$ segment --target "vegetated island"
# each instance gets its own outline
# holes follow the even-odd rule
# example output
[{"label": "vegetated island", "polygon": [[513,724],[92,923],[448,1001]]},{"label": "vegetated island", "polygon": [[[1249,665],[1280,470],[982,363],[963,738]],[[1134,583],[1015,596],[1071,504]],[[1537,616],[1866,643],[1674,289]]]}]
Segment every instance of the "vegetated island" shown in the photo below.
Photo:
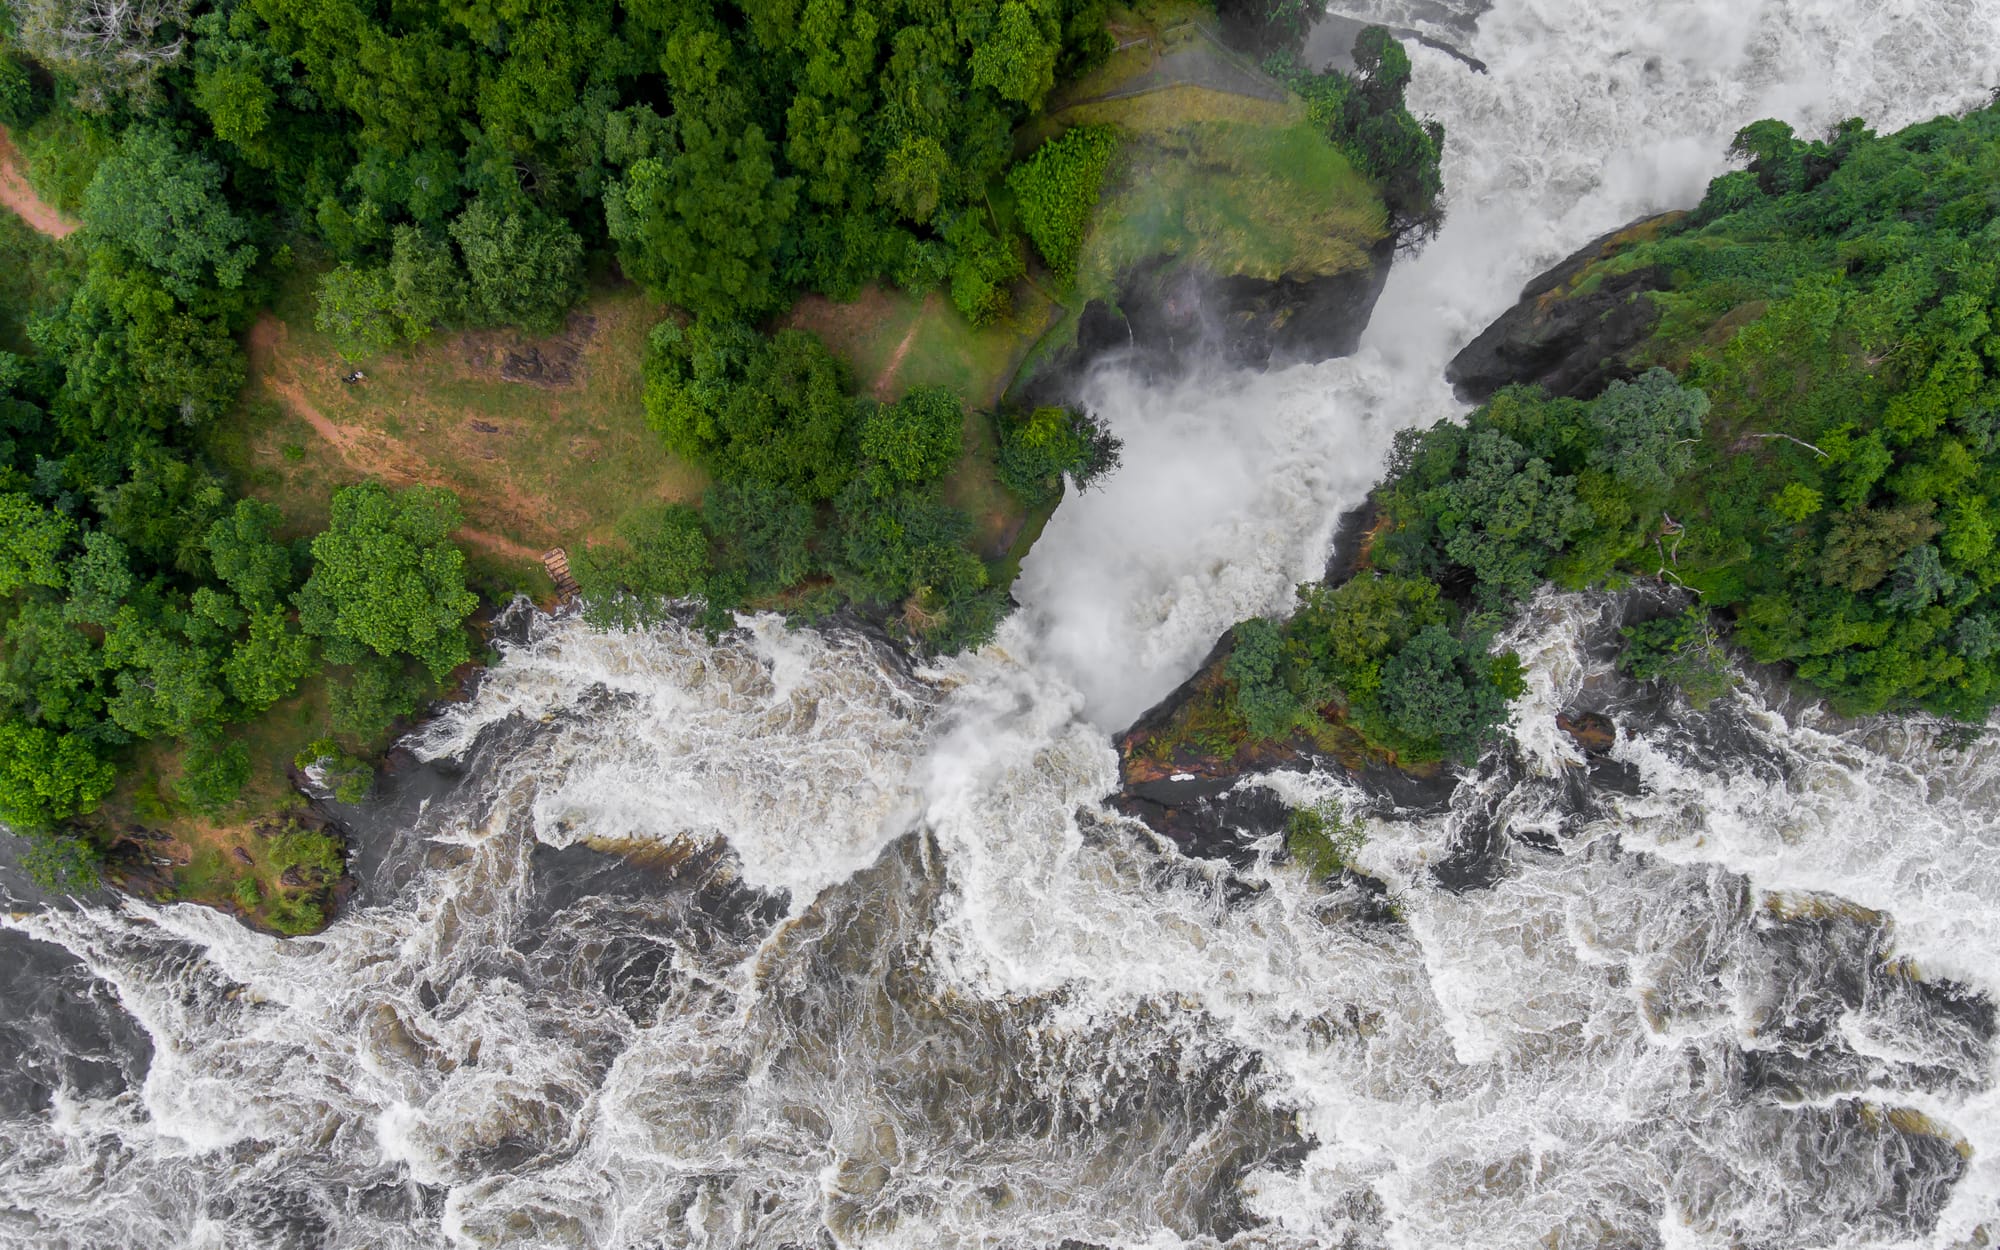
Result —
[{"label": "vegetated island", "polygon": [[[1856,119],[1813,141],[1770,119],[1743,128],[1730,150],[1748,166],[1713,179],[1698,207],[1647,219],[1594,242],[1528,286],[1519,302],[1452,362],[1451,377],[1480,407],[1465,419],[1402,435],[1369,509],[1348,519],[1335,577],[1303,588],[1291,617],[1238,624],[1199,674],[1121,737],[1126,806],[1187,843],[1216,833],[1219,798],[1247,771],[1320,759],[1376,788],[1412,794],[1441,762],[1470,760],[1493,736],[1521,682],[1517,658],[1491,650],[1494,635],[1537,588],[1655,584],[1682,608],[1629,614],[1618,666],[1635,679],[1671,684],[1697,706],[1731,687],[1728,647],[1785,672],[1844,716],[1915,710],[1982,725],[2000,699],[2000,389],[2000,100],[1986,108],[1877,135]],[[1327,839],[1343,823],[1314,811],[1291,817],[1293,842],[1324,869],[1341,866]],[[1608,749],[1613,728],[1576,719],[1566,725],[1591,755]],[[1281,808],[1238,812],[1275,830],[1288,820]]]},{"label": "vegetated island", "polygon": [[1172,2],[1125,10],[1093,0],[966,2],[943,9],[842,3],[629,9],[617,4],[365,11],[336,0],[158,0],[76,39],[88,6],[52,0],[10,9],[0,32],[1,187],[22,216],[0,215],[0,404],[7,418],[0,488],[0,813],[28,870],[51,892],[98,884],[214,905],[281,934],[323,927],[347,885],[337,806],[366,796],[387,744],[432,702],[462,690],[485,658],[481,625],[517,593],[553,597],[542,553],[562,546],[591,619],[629,624],[689,603],[714,630],[737,608],[856,613],[915,647],[949,651],[990,637],[1020,558],[1064,489],[1110,467],[1116,442],[1049,382],[1032,403],[1015,380],[1058,376],[1090,353],[1089,326],[1144,313],[1143,282],[1239,283],[1230,343],[1250,356],[1323,350],[1281,334],[1289,294],[1332,283],[1364,322],[1394,232],[1432,216],[1440,135],[1402,107],[1410,62],[1386,31],[1363,32],[1354,73],[1309,74],[1281,58],[1262,67],[1217,41],[1208,9]]}]

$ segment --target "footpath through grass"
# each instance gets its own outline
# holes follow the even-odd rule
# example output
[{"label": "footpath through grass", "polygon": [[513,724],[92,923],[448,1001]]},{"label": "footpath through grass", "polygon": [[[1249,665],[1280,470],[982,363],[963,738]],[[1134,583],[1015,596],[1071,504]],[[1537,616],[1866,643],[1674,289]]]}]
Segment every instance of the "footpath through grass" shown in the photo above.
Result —
[{"label": "footpath through grass", "polygon": [[608,536],[624,516],[663,502],[694,502],[707,484],[702,472],[670,455],[644,421],[642,368],[646,335],[665,311],[633,287],[602,287],[580,305],[561,334],[538,339],[510,331],[444,332],[413,348],[388,353],[364,363],[365,380],[350,385],[341,379],[349,368],[311,323],[310,284],[299,281],[249,336],[251,381],[243,405],[215,431],[210,446],[246,494],[280,507],[290,530],[303,535],[322,529],[333,489],[371,476],[396,486],[418,483],[448,487],[459,495],[466,522],[458,537],[480,572],[540,596],[553,590],[539,564],[540,551]]}]

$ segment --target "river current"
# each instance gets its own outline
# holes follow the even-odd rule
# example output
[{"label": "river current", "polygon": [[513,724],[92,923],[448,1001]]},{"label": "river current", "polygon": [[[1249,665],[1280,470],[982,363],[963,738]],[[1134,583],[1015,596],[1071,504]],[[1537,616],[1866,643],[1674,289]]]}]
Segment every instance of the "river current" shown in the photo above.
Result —
[{"label": "river current", "polygon": [[[1607,596],[1543,595],[1508,636],[1532,670],[1506,745],[1464,773],[1446,811],[1401,811],[1322,774],[1257,778],[1296,803],[1335,793],[1370,815],[1360,863],[1389,893],[1312,886],[1268,845],[1245,864],[1188,860],[1103,803],[1118,781],[1109,735],[1185,677],[1230,622],[1276,609],[1323,564],[1335,517],[1366,494],[1395,430],[1459,413],[1441,367],[1547,263],[1638,214],[1693,203],[1739,125],[1773,114],[1811,132],[1858,113],[1883,129],[1983,101],[2000,81],[2000,0],[1505,0],[1481,11],[1429,0],[1348,9],[1454,43],[1489,69],[1418,47],[1412,105],[1447,124],[1448,224],[1418,257],[1399,259],[1358,354],[1316,365],[1147,386],[1109,366],[1090,380],[1092,402],[1126,441],[1125,466],[1103,489],[1067,499],[1022,571],[1019,611],[983,653],[916,670],[863,636],[753,619],[715,645],[675,625],[624,635],[523,611],[481,687],[405,744],[418,759],[354,813],[362,890],[325,935],[280,943],[209,910],[111,899],[17,910],[4,919],[0,1080],[0,1247],[572,1247],[1396,1248],[1969,1247],[2000,1240],[2000,741],[1921,720],[1841,722],[1756,679],[1700,713],[1621,682],[1604,658],[1619,607]],[[1553,724],[1558,709],[1609,711],[1622,729],[1609,761],[1588,762]],[[1490,872],[1448,890],[1434,869],[1477,842]]]}]

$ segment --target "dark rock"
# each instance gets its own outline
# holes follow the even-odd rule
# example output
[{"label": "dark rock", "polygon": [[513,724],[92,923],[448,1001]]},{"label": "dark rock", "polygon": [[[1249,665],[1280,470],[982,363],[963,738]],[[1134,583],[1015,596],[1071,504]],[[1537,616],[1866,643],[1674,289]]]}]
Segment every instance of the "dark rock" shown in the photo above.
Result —
[{"label": "dark rock", "polygon": [[1432,875],[1441,888],[1457,895],[1492,887],[1505,875],[1507,839],[1488,814],[1480,814],[1468,820],[1453,832],[1446,857],[1432,866]]},{"label": "dark rock", "polygon": [[1290,809],[1275,792],[1262,785],[1238,787],[1235,778],[1205,779],[1189,781],[1158,781],[1128,786],[1110,800],[1114,809],[1140,820],[1161,835],[1172,840],[1184,855],[1226,861],[1239,868],[1255,859],[1252,843],[1284,828]]},{"label": "dark rock", "polygon": [[1338,520],[1323,581],[1329,587],[1337,586],[1352,578],[1359,570],[1366,548],[1368,538],[1381,517],[1380,505],[1372,494],[1363,504],[1342,514]]},{"label": "dark rock", "polygon": [[1616,726],[1609,717],[1597,712],[1564,712],[1557,715],[1556,726],[1571,738],[1587,756],[1601,756],[1607,754],[1614,748],[1617,738]]},{"label": "dark rock", "polygon": [[475,419],[470,422],[470,428],[476,432],[484,434],[493,434],[501,432],[499,427],[488,422]]},{"label": "dark rock", "polygon": [[1135,267],[1121,281],[1116,304],[1092,300],[1080,315],[1076,343],[1022,386],[1016,398],[1026,404],[1072,402],[1081,392],[1083,380],[1096,364],[1115,358],[1145,378],[1177,378],[1207,364],[1252,368],[1308,363],[1353,353],[1387,278],[1395,241],[1386,239],[1373,250],[1367,268],[1321,278],[1259,278],[1217,276],[1162,256]]},{"label": "dark rock", "polygon": [[1636,372],[1625,355],[1651,333],[1660,313],[1646,293],[1669,286],[1669,274],[1660,267],[1648,267],[1602,278],[1587,294],[1569,294],[1570,287],[1589,266],[1636,239],[1649,237],[1682,215],[1675,212],[1641,220],[1597,239],[1527,285],[1516,303],[1455,357],[1445,372],[1462,399],[1481,403],[1506,384],[1533,383],[1558,396],[1589,399],[1612,381],[1628,378]]},{"label": "dark rock", "polygon": [[246,866],[254,864],[253,858],[243,846],[237,846],[232,849],[232,856],[240,863]]},{"label": "dark rock", "polygon": [[289,887],[303,887],[308,884],[297,865],[293,865],[285,869],[280,877],[280,883]]}]

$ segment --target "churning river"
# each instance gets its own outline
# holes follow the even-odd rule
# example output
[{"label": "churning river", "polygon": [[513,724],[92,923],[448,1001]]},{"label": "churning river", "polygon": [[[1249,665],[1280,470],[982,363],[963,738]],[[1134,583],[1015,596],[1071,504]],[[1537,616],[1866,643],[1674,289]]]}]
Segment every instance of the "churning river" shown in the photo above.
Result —
[{"label": "churning river", "polygon": [[[114,900],[14,911],[0,932],[0,1247],[970,1247],[1513,1248],[1984,1246],[2000,1239],[2000,742],[1913,720],[1838,722],[1754,681],[1699,714],[1623,685],[1601,654],[1616,611],[1608,597],[1543,596],[1508,637],[1532,667],[1508,746],[1463,775],[1448,811],[1400,812],[1311,774],[1263,779],[1295,803],[1336,792],[1373,813],[1360,865],[1392,890],[1393,910],[1352,887],[1315,888],[1287,864],[1188,861],[1103,804],[1118,782],[1109,735],[1188,675],[1223,627],[1282,605],[1323,564],[1335,518],[1374,482],[1394,431],[1457,413],[1442,364],[1556,257],[1644,212],[1694,203],[1738,126],[1774,114],[1810,132],[1855,114],[1884,129],[1980,102],[2000,81],[2000,0],[1499,0],[1388,0],[1349,12],[1435,35],[1489,68],[1416,47],[1412,107],[1446,123],[1449,223],[1419,257],[1400,259],[1356,356],[1264,374],[1205,373],[1159,388],[1101,369],[1091,399],[1126,442],[1125,466],[1103,490],[1066,500],[1022,573],[1019,611],[986,652],[915,671],[862,637],[755,621],[714,647],[678,627],[621,635],[525,613],[479,691],[407,743],[419,758],[355,815],[362,892],[324,936],[280,943],[204,909]],[[1624,731],[1610,763],[1589,767],[1552,722],[1568,706],[1611,711]],[[1490,884],[1448,891],[1432,869],[1475,837],[1490,851]]]}]

